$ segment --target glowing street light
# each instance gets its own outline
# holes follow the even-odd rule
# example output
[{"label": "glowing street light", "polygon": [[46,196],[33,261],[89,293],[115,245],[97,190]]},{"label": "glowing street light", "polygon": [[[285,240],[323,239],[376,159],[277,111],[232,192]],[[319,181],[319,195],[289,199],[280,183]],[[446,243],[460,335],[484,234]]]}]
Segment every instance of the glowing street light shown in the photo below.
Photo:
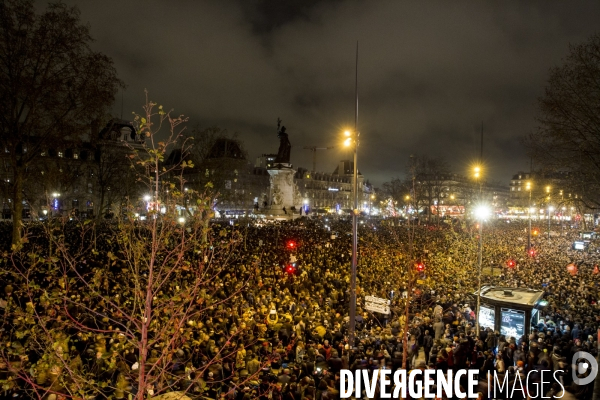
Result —
[{"label": "glowing street light", "polygon": [[474,213],[476,217],[479,221],[482,221],[488,219],[491,214],[491,212],[490,208],[486,205],[479,205],[474,211]]},{"label": "glowing street light", "polygon": [[151,200],[151,196],[149,195],[145,195],[143,199],[145,200],[143,201],[149,202]]},{"label": "glowing street light", "polygon": [[[356,286],[357,264],[358,230],[358,217],[359,213],[358,192],[358,178],[357,161],[358,139],[359,133],[357,130],[357,113],[356,111],[354,131],[347,130],[343,133],[345,137],[344,146],[348,147],[352,146],[353,150],[353,202],[352,225],[352,253],[351,266],[350,289],[349,316],[349,344],[351,348],[354,346],[356,317]],[[357,101],[357,112],[358,110],[358,99]]]},{"label": "glowing street light", "polygon": [[481,169],[479,166],[475,166],[477,167],[474,167],[474,177],[478,179],[480,177]]}]

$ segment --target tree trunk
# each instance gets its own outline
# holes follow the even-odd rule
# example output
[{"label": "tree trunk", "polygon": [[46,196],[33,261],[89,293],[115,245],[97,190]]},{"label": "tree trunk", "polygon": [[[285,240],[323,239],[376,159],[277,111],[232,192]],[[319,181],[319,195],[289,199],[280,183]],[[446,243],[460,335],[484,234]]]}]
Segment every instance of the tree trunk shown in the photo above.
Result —
[{"label": "tree trunk", "polygon": [[104,215],[103,211],[104,207],[105,197],[105,192],[104,188],[102,188],[101,193],[100,202],[98,210],[98,215],[95,217],[99,220],[101,220],[103,215]]},{"label": "tree trunk", "polygon": [[20,246],[21,242],[22,215],[23,209],[23,179],[24,171],[22,167],[16,165],[17,163],[13,160],[14,170],[13,201],[13,205],[12,209],[13,213],[12,218],[13,222],[12,235],[12,245],[16,246]]}]

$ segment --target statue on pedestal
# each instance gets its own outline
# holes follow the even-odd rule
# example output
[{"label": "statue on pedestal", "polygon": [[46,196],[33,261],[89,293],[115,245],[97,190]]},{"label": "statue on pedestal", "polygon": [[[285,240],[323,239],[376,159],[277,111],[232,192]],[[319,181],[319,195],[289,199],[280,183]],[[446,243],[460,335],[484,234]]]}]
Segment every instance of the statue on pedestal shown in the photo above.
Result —
[{"label": "statue on pedestal", "polygon": [[277,156],[275,160],[275,164],[289,164],[290,162],[291,144],[288,137],[285,126],[281,126],[281,119],[278,119],[278,137],[280,141],[280,144]]}]

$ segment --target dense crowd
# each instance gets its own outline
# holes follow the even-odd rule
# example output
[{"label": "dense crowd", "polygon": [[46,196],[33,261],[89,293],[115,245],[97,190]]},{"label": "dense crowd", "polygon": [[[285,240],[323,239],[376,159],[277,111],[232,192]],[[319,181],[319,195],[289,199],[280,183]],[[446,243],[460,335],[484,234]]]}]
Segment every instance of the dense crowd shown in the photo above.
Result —
[{"label": "dense crowd", "polygon": [[[341,220],[300,218],[292,222],[214,226],[215,231],[243,234],[244,241],[227,260],[231,265],[211,283],[214,306],[202,323],[186,326],[189,341],[176,352],[173,373],[183,377],[173,389],[186,391],[190,398],[323,400],[339,398],[339,373],[341,369],[365,369],[375,374],[380,369],[412,368],[447,370],[474,368],[481,370],[480,398],[488,398],[485,376],[494,371],[502,377],[507,374],[510,383],[534,370],[538,380],[543,370],[564,370],[559,376],[566,391],[556,384],[546,387],[544,395],[565,398],[591,399],[593,385],[578,386],[572,382],[571,357],[580,350],[596,355],[597,345],[595,333],[600,324],[599,294],[595,252],[572,251],[571,244],[579,231],[554,225],[553,230],[562,233],[549,238],[542,234],[534,238],[534,254],[526,253],[527,232],[525,224],[497,220],[483,226],[483,284],[544,290],[548,305],[528,337],[510,337],[488,328],[476,333],[477,243],[477,228],[463,222],[415,225],[390,221],[363,220],[359,230],[357,337],[354,349],[348,346],[348,314],[351,250],[350,222]],[[114,364],[113,370],[139,368],[135,354],[119,346],[119,338],[95,335],[92,356],[115,349],[116,359],[86,364],[106,376],[107,364]],[[370,313],[363,305],[366,294],[390,300],[390,314]],[[132,387],[120,381],[121,374],[110,374],[117,389],[113,394],[117,399]],[[2,340],[19,343],[5,318]],[[6,297],[12,293],[8,276],[2,274]],[[80,363],[88,349],[74,345],[70,352],[81,354]],[[0,367],[3,379],[10,375],[4,362]],[[415,269],[416,262],[424,266],[422,272]],[[230,332],[240,332],[232,342]],[[507,392],[495,398],[508,398]],[[577,268],[566,269],[573,262]]]}]

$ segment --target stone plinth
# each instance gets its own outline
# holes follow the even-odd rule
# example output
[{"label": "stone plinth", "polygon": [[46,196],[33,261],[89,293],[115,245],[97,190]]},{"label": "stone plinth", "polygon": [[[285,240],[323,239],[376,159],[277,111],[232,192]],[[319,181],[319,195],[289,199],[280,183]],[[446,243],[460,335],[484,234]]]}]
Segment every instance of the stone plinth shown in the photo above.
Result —
[{"label": "stone plinth", "polygon": [[[295,204],[295,184],[293,179],[295,172],[292,168],[291,164],[278,164],[274,167],[267,170],[270,176],[270,205],[269,210],[265,213],[276,216],[292,218],[293,214],[291,209]],[[283,210],[284,206],[287,209],[287,215]]]}]

